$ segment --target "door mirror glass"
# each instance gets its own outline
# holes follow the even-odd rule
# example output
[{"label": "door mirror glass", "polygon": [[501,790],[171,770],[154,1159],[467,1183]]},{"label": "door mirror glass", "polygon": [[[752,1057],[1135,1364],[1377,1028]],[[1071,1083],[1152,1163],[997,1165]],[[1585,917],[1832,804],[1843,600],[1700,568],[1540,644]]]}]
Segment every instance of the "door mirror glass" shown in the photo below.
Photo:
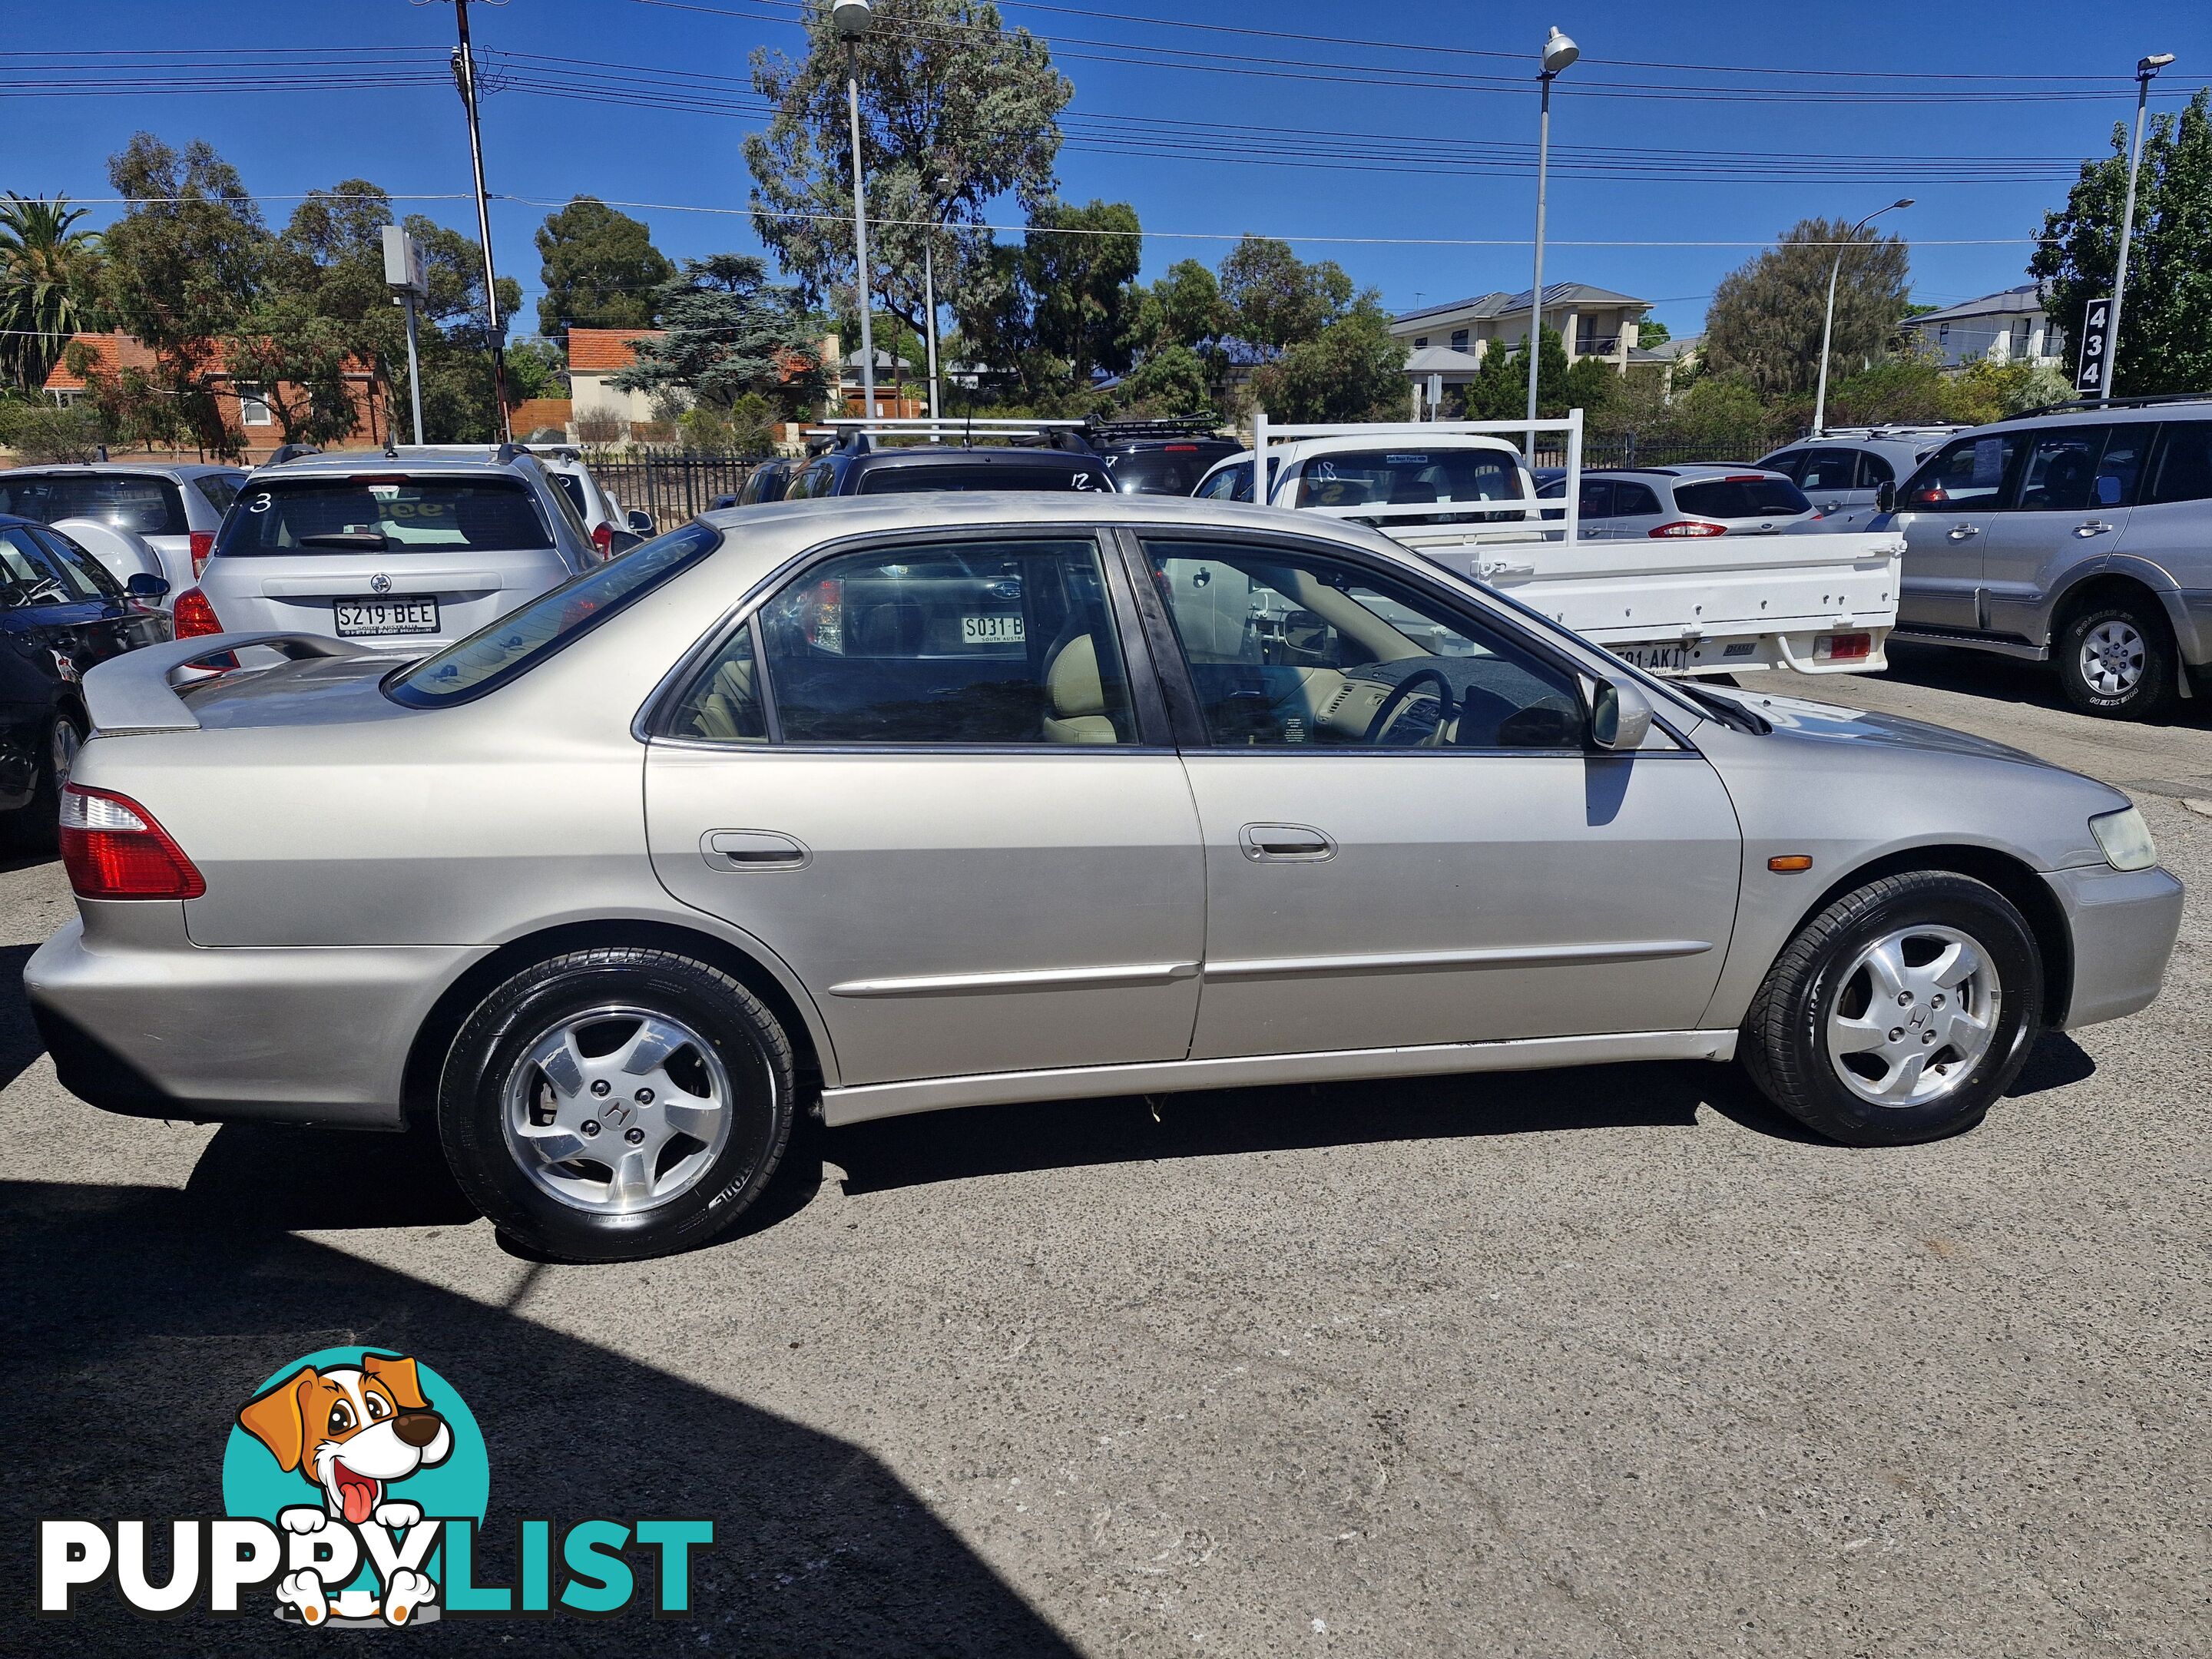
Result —
[{"label": "door mirror glass", "polygon": [[171,584],[164,578],[147,572],[131,574],[125,586],[125,592],[131,599],[144,601],[158,601],[170,592]]},{"label": "door mirror glass", "polygon": [[628,514],[626,521],[629,530],[641,537],[650,537],[656,532],[656,522],[650,514],[641,509],[631,509]]},{"label": "door mirror glass", "polygon": [[1898,493],[1894,482],[1885,481],[1876,487],[1874,503],[1878,512],[1887,514],[1896,509]]},{"label": "door mirror glass", "polygon": [[2098,477],[2095,482],[2095,494],[2099,505],[2108,507],[2118,505],[2124,497],[2124,490],[2122,480],[2118,477],[2106,474]]},{"label": "door mirror glass", "polygon": [[1654,711],[1638,687],[1626,681],[1606,680],[1599,684],[1590,723],[1591,741],[1599,748],[1612,752],[1632,752],[1641,746],[1650,728]]}]

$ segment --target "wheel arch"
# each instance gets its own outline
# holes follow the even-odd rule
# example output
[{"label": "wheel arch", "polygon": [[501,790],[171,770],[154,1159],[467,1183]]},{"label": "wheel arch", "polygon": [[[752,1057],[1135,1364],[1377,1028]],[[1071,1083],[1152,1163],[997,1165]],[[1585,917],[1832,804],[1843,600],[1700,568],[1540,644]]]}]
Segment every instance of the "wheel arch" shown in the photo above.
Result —
[{"label": "wheel arch", "polygon": [[2139,569],[2108,566],[2082,577],[2058,593],[2051,609],[2046,645],[2055,659],[2063,631],[2083,611],[2105,603],[2125,603],[2142,605],[2150,614],[2164,618],[2178,642],[2181,634],[2176,613],[2181,601],[2178,591],[2149,580]]},{"label": "wheel arch", "polygon": [[2010,854],[1980,845],[1936,843],[1896,849],[1860,865],[1836,878],[1805,909],[1790,932],[1790,939],[1837,900],[1871,882],[1890,876],[1930,872],[1954,873],[1983,882],[2005,896],[2023,916],[2035,939],[2045,973],[2045,1020],[2053,1027],[2062,1023],[2071,1001],[2074,966],[2071,933],[2058,900],[2033,866]]},{"label": "wheel arch", "polygon": [[620,918],[559,924],[507,941],[466,969],[442,993],[418,1027],[403,1069],[400,1099],[404,1127],[434,1121],[440,1074],[455,1037],[471,1013],[496,985],[532,964],[567,952],[598,947],[638,946],[670,950],[701,960],[732,975],[762,1000],[781,1023],[793,1049],[802,1110],[810,1109],[824,1081],[827,1035],[776,973],[744,947],[704,930],[665,921]]}]

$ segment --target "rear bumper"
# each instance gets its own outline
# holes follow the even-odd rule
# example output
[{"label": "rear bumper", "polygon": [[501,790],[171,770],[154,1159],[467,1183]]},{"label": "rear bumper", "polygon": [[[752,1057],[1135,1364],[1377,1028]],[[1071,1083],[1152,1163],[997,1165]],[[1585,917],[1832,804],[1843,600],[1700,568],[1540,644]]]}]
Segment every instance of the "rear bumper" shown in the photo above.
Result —
[{"label": "rear bumper", "polygon": [[473,947],[380,947],[295,949],[202,949],[185,941],[180,915],[171,930],[165,915],[181,906],[145,905],[118,931],[126,937],[88,943],[82,921],[72,921],[40,947],[25,967],[24,980],[39,1030],[64,1086],[94,1106],[122,1114],[196,1121],[260,1120],[399,1127],[402,1081],[410,1047],[440,994],[483,950]]},{"label": "rear bumper", "polygon": [[2064,912],[2073,942],[2072,986],[2063,1027],[2071,1029],[2124,1017],[2148,1006],[2158,995],[2179,931],[2185,893],[2181,883],[2161,867],[2124,872],[2097,866],[2050,872],[2044,876]]}]

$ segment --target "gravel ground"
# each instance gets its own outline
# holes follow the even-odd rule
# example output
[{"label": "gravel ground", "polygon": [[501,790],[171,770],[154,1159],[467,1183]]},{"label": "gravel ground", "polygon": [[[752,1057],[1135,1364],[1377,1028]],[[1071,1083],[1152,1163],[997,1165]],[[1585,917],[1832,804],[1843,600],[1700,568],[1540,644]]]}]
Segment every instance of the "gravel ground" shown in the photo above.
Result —
[{"label": "gravel ground", "polygon": [[[1797,1133],[1720,1067],[1644,1066],[1229,1094],[972,1112],[856,1127],[823,1138],[820,1170],[740,1237],[684,1258],[620,1267],[545,1267],[507,1254],[414,1139],[142,1124],[96,1113],[58,1090],[14,993],[0,1006],[8,1476],[4,1649],[24,1652],[228,1652],[300,1639],[260,1618],[151,1626],[109,1613],[30,1624],[32,1516],[212,1514],[227,1419],[269,1370],[324,1343],[368,1341],[418,1354],[464,1390],[490,1442],[495,1534],[520,1516],[712,1515],[722,1541],[699,1571],[697,1623],[441,1624],[405,1639],[434,1647],[746,1654],[2199,1655],[2212,1648],[2207,1470],[2207,889],[2212,876],[2212,704],[2150,729],[2086,720],[2016,665],[1902,653],[1891,675],[1811,690],[1991,735],[2129,787],[2193,896],[2166,996],[2144,1015],[2047,1042],[2012,1097],[1976,1133],[1919,1149],[1849,1152]],[[57,866],[0,869],[0,939],[16,965],[70,908]]]}]

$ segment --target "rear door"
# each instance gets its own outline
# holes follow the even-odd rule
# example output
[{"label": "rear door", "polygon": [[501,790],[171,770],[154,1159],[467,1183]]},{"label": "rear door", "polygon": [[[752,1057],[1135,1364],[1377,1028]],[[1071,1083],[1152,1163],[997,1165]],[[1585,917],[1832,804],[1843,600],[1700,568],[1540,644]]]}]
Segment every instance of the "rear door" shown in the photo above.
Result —
[{"label": "rear door", "polygon": [[1899,626],[1972,633],[1984,628],[1981,599],[1984,538],[1996,520],[2029,434],[2018,432],[1962,436],[1946,446],[1916,473],[1899,498],[1894,525],[1906,538],[1900,587]]},{"label": "rear door", "polygon": [[428,650],[467,635],[575,574],[576,563],[562,548],[546,506],[521,480],[495,475],[442,474],[328,476],[311,473],[253,480],[229,514],[201,584],[226,629],[263,629],[337,635],[395,650]]},{"label": "rear door", "polygon": [[[2212,420],[2173,418],[2165,422],[2147,482],[2131,514],[2118,553],[2128,568],[2159,585],[2180,590],[2191,614],[2203,619],[2212,611]],[[2199,622],[2197,638],[2182,641],[2189,662],[2202,665],[2212,647]]]},{"label": "rear door", "polygon": [[1863,482],[1860,453],[1853,449],[1830,446],[1802,452],[1791,471],[1800,488],[1822,518],[1823,529],[1855,528],[1857,521],[1870,514],[1874,487]]}]

